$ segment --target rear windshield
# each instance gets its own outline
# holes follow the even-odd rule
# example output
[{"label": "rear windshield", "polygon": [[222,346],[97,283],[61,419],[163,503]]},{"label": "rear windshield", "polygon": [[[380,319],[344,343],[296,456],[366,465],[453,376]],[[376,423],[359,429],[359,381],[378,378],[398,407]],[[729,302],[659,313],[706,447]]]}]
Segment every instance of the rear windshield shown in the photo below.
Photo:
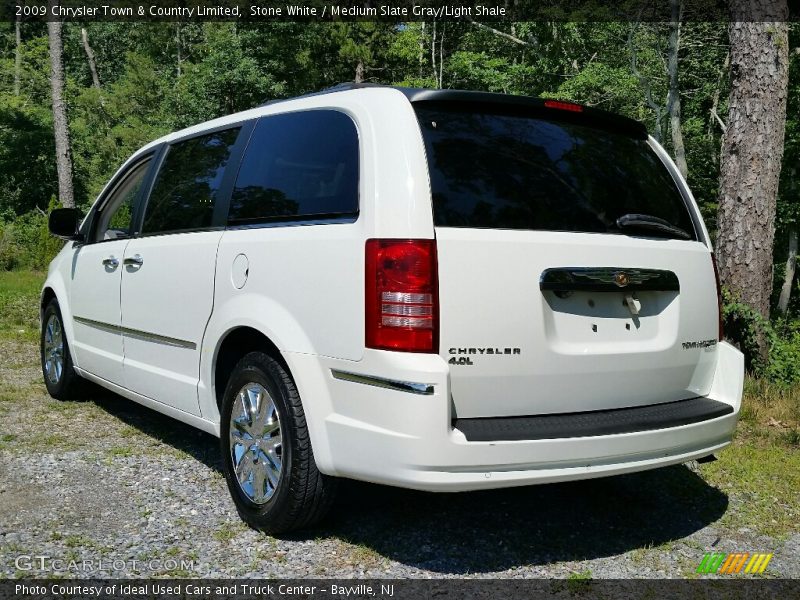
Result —
[{"label": "rear windshield", "polygon": [[435,222],[436,226],[608,233],[660,236],[659,231],[621,230],[616,223],[619,217],[630,214],[643,214],[664,220],[686,232],[692,240],[697,237],[685,203],[671,175],[646,140],[569,121],[551,120],[515,114],[467,111],[445,106],[417,104],[415,107],[425,142],[430,174]]}]

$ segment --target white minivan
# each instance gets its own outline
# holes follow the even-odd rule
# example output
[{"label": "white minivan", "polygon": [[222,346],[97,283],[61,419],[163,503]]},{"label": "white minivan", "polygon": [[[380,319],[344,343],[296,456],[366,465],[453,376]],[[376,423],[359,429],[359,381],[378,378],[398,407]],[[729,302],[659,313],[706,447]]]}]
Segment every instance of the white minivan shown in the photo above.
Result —
[{"label": "white minivan", "polygon": [[459,491],[581,479],[638,471],[708,457],[730,443],[740,410],[744,370],[742,353],[722,340],[718,284],[710,241],[694,199],[666,152],[637,121],[568,102],[487,93],[345,84],[320,93],[272,103],[173,133],[140,149],[117,172],[83,220],[71,208],[52,211],[50,231],[70,241],[51,264],[41,297],[43,374],[49,393],[58,399],[74,396],[82,378],[219,437],[227,482],[239,513],[248,524],[273,533],[308,526],[320,519],[331,504],[338,477],[432,491]]}]

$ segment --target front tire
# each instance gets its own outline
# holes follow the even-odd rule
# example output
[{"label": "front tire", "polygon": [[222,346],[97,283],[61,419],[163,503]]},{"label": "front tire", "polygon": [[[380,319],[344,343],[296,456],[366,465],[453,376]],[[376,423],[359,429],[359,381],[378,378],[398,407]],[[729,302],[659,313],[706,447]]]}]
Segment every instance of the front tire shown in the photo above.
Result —
[{"label": "front tire", "polygon": [[69,400],[78,396],[81,380],[75,371],[69,346],[64,332],[63,321],[58,302],[54,297],[45,308],[42,319],[42,328],[40,338],[40,353],[42,372],[45,385],[50,396],[58,400]]},{"label": "front tire", "polygon": [[319,472],[315,462],[302,404],[294,382],[284,367],[277,361],[263,352],[250,352],[237,364],[230,378],[223,398],[220,438],[224,475],[239,515],[251,527],[273,534],[281,533],[314,525],[325,516],[334,498],[336,480]]}]

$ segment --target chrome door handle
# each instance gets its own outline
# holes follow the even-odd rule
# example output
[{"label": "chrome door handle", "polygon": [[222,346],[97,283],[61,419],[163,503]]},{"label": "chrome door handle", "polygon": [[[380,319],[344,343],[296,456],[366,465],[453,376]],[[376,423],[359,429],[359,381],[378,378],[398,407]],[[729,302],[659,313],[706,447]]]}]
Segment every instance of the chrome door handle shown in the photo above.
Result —
[{"label": "chrome door handle", "polygon": [[116,257],[112,256],[110,256],[102,260],[103,265],[108,267],[115,268],[119,265],[119,261]]},{"label": "chrome door handle", "polygon": [[138,253],[132,257],[124,258],[123,264],[127,266],[140,266],[144,263],[142,258]]}]

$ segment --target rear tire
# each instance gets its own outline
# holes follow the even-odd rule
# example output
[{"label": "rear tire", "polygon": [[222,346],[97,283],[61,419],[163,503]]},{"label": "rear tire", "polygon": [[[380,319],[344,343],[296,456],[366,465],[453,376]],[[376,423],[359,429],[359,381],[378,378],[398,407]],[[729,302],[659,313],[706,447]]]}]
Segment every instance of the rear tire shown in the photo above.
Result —
[{"label": "rear tire", "polygon": [[320,473],[317,468],[301,401],[294,382],[284,367],[277,361],[263,352],[251,352],[241,359],[233,371],[224,394],[221,416],[220,440],[224,474],[239,515],[251,527],[273,534],[309,527],[320,521],[327,513],[333,501],[337,480]]},{"label": "rear tire", "polygon": [[42,328],[40,338],[40,355],[43,378],[45,385],[50,396],[58,400],[69,400],[74,399],[79,395],[82,381],[75,371],[69,347],[63,325],[63,320],[57,300],[53,298],[44,310],[42,321]]}]

